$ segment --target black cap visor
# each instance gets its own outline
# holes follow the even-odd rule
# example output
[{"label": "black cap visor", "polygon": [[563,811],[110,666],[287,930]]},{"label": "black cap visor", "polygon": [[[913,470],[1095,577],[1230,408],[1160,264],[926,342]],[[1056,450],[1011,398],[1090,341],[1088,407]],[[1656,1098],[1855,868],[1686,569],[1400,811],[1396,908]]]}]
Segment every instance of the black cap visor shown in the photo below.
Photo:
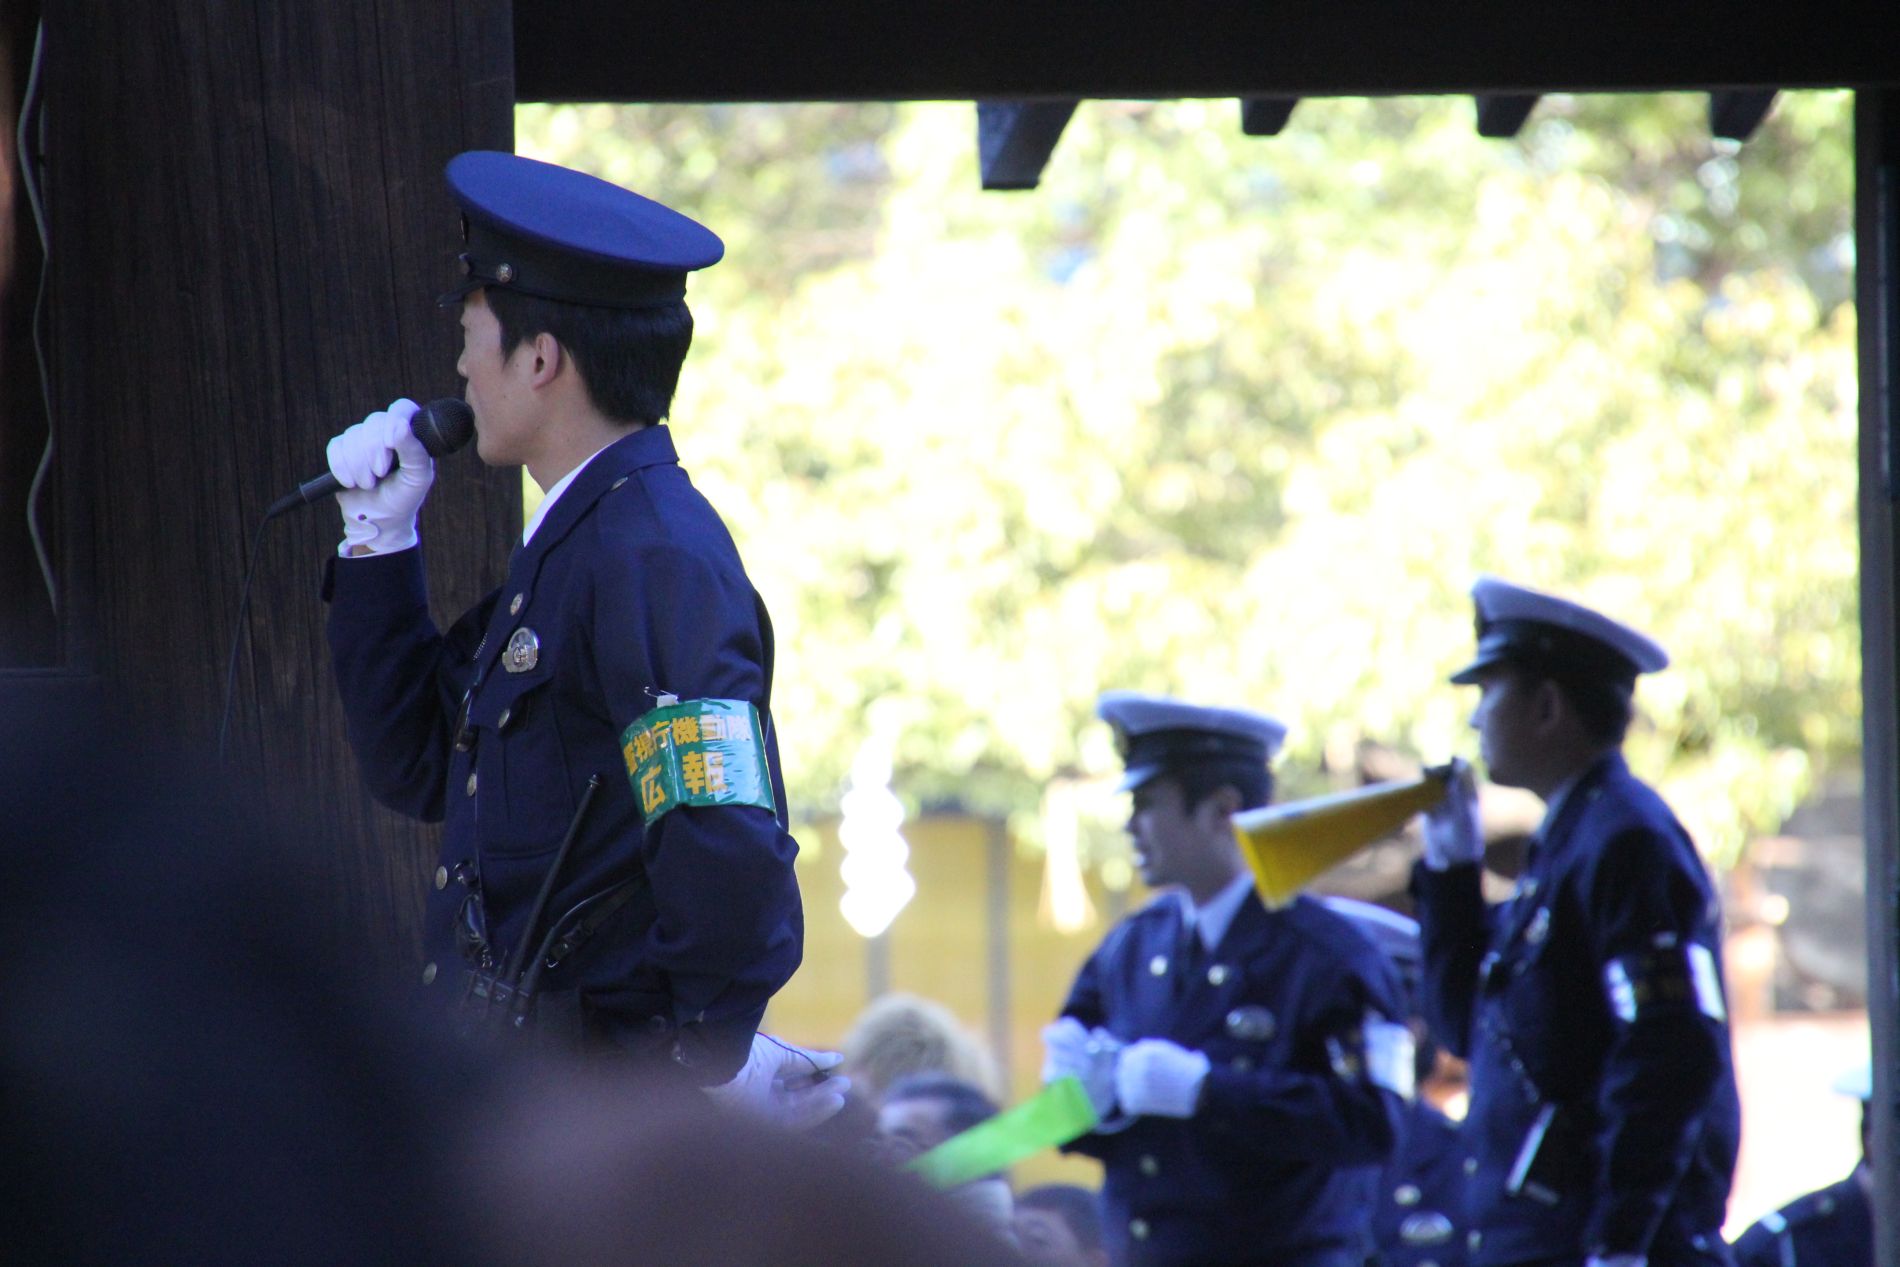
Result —
[{"label": "black cap visor", "polygon": [[1266,765],[1268,758],[1267,745],[1261,739],[1224,732],[1184,729],[1152,731],[1125,738],[1123,755],[1126,769],[1118,790],[1131,791],[1171,768],[1213,761],[1241,760]]},{"label": "black cap visor", "polygon": [[454,306],[476,289],[491,287],[570,304],[627,309],[658,307],[683,300],[687,288],[685,271],[642,268],[552,248],[469,222],[467,230],[467,248],[458,259],[465,279],[456,287],[438,297],[438,306]]},{"label": "black cap visor", "polygon": [[1452,684],[1470,685],[1479,683],[1487,672],[1506,664],[1564,680],[1609,682],[1632,689],[1639,670],[1635,663],[1605,642],[1564,627],[1531,620],[1504,620],[1487,623],[1480,633],[1477,651],[1473,661],[1450,676]]}]

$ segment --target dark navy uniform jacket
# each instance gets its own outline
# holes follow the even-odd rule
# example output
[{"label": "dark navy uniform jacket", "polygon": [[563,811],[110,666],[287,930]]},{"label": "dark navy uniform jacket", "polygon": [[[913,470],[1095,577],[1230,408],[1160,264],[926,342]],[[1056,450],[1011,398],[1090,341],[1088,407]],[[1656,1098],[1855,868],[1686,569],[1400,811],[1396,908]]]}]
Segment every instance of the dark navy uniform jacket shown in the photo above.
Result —
[{"label": "dark navy uniform jacket", "polygon": [[1739,1112],[1721,984],[1719,905],[1687,834],[1658,796],[1632,776],[1619,753],[1591,767],[1560,803],[1511,901],[1487,910],[1476,864],[1415,873],[1425,951],[1425,1002],[1432,1033],[1470,1062],[1471,1100],[1463,1131],[1471,1155],[1468,1216],[1474,1239],[1472,1262],[1482,1265],[1582,1258],[1586,1253],[1647,1253],[1650,1267],[1727,1262],[1720,1234],[1739,1137]]},{"label": "dark navy uniform jacket", "polygon": [[1307,897],[1270,913],[1251,892],[1213,953],[1201,950],[1174,895],[1164,896],[1118,924],[1083,968],[1062,1011],[1090,1027],[1103,1026],[1124,1043],[1155,1036],[1207,1054],[1211,1064],[1199,1107],[1191,1119],[1141,1116],[1122,1130],[1089,1134],[1069,1147],[1104,1161],[1104,1218],[1118,1264],[1361,1264],[1369,1249],[1371,1175],[1393,1150],[1404,1100],[1370,1078],[1362,1045],[1368,1017],[1386,1023],[1403,1017],[1398,983],[1388,960],[1350,923]]},{"label": "dark navy uniform jacket", "polygon": [[1874,1267],[1874,1233],[1871,1203],[1859,1171],[1838,1183],[1806,1195],[1750,1227],[1733,1245],[1737,1267]]},{"label": "dark navy uniform jacket", "polygon": [[1466,1230],[1462,1221],[1464,1199],[1463,1150],[1459,1126],[1422,1099],[1409,1105],[1402,1127],[1400,1147],[1380,1176],[1372,1229],[1381,1267],[1463,1267],[1467,1262]]},{"label": "dark navy uniform jacket", "polygon": [[[446,824],[425,914],[426,990],[450,1002],[462,989],[466,967],[455,933],[459,910],[478,882],[494,958],[502,961],[521,936],[529,910],[591,775],[602,777],[543,923],[643,868],[648,885],[544,980],[543,1027],[571,1026],[579,1043],[606,1043],[671,1057],[702,1083],[723,1081],[741,1065],[769,997],[793,974],[802,953],[802,921],[775,739],[767,723],[767,747],[776,811],[740,806],[674,808],[649,828],[644,825],[620,746],[623,730],[656,705],[656,695],[748,700],[768,719],[770,625],[724,524],[680,467],[666,426],[630,433],[595,456],[552,506],[529,544],[515,552],[505,581],[444,634],[430,621],[420,550],[333,561],[329,637],[352,744],[372,794],[401,813]],[[531,668],[503,652],[524,629],[539,643]]]}]

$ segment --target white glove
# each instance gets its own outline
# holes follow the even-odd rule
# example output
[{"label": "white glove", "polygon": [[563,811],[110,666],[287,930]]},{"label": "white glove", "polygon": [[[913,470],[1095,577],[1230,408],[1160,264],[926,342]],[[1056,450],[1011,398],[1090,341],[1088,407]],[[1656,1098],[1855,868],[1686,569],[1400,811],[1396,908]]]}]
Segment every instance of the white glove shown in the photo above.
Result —
[{"label": "white glove", "polygon": [[756,1032],[746,1063],[729,1082],[704,1089],[717,1104],[743,1111],[788,1130],[805,1130],[822,1122],[843,1110],[851,1079],[841,1075],[824,1076],[844,1060],[841,1053],[808,1050]]},{"label": "white glove", "polygon": [[1042,1037],[1045,1048],[1045,1059],[1041,1076],[1045,1086],[1067,1076],[1075,1076],[1081,1083],[1098,1118],[1106,1121],[1115,1105],[1116,1069],[1120,1053],[1119,1043],[1103,1029],[1088,1030],[1074,1017],[1066,1016],[1043,1028]]},{"label": "white glove", "polygon": [[[419,406],[405,397],[395,401],[384,411],[373,413],[328,442],[327,454],[331,472],[344,487],[336,496],[344,518],[345,538],[338,552],[343,555],[387,554],[417,545],[416,519],[434,477],[434,462],[409,425]],[[394,466],[395,475],[384,480]]]},{"label": "white glove", "polygon": [[1211,1062],[1203,1052],[1188,1049],[1165,1039],[1141,1039],[1122,1050],[1116,1076],[1116,1093],[1124,1112],[1132,1116],[1147,1115],[1189,1119],[1194,1114]]},{"label": "white glove", "polygon": [[1627,1254],[1603,1256],[1593,1255],[1586,1260],[1585,1267],[1646,1267],[1647,1260],[1645,1255]]},{"label": "white glove", "polygon": [[1446,797],[1424,814],[1424,855],[1426,866],[1433,871],[1443,871],[1452,866],[1480,862],[1484,852],[1484,842],[1479,820],[1479,804],[1474,780],[1469,763],[1460,758],[1454,759]]}]

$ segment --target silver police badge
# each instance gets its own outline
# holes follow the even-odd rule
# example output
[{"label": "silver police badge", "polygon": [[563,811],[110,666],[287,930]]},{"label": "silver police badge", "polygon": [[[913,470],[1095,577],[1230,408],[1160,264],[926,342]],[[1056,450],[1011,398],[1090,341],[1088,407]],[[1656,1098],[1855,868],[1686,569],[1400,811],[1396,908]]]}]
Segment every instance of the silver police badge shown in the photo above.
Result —
[{"label": "silver police badge", "polygon": [[539,657],[539,638],[532,629],[524,626],[513,631],[502,657],[504,668],[508,673],[515,674],[527,672],[535,668]]},{"label": "silver police badge", "polygon": [[1246,1005],[1229,1010],[1225,1018],[1225,1028],[1230,1037],[1243,1040],[1263,1041],[1271,1038],[1277,1029],[1277,1024],[1273,1015],[1268,1009],[1255,1005]]},{"label": "silver police badge", "polygon": [[1421,1211],[1407,1216],[1401,1223],[1400,1236],[1403,1243],[1409,1246],[1422,1246],[1439,1244],[1449,1241],[1453,1236],[1454,1228],[1448,1217],[1439,1211]]}]

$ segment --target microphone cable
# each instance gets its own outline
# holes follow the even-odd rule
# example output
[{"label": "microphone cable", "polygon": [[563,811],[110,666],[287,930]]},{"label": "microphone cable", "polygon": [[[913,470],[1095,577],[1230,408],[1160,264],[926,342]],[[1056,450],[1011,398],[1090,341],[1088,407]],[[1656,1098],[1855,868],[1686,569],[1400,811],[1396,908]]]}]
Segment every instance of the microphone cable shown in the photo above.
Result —
[{"label": "microphone cable", "polygon": [[60,608],[60,592],[56,572],[37,513],[54,462],[56,430],[44,330],[51,262],[50,238],[44,206],[41,175],[45,163],[42,64],[44,48],[44,19],[36,23],[31,58],[16,131],[16,155],[21,177],[21,186],[30,209],[41,252],[38,289],[32,309],[31,340],[47,429],[46,440],[26,497],[25,514],[27,529],[53,617],[57,621]]}]

